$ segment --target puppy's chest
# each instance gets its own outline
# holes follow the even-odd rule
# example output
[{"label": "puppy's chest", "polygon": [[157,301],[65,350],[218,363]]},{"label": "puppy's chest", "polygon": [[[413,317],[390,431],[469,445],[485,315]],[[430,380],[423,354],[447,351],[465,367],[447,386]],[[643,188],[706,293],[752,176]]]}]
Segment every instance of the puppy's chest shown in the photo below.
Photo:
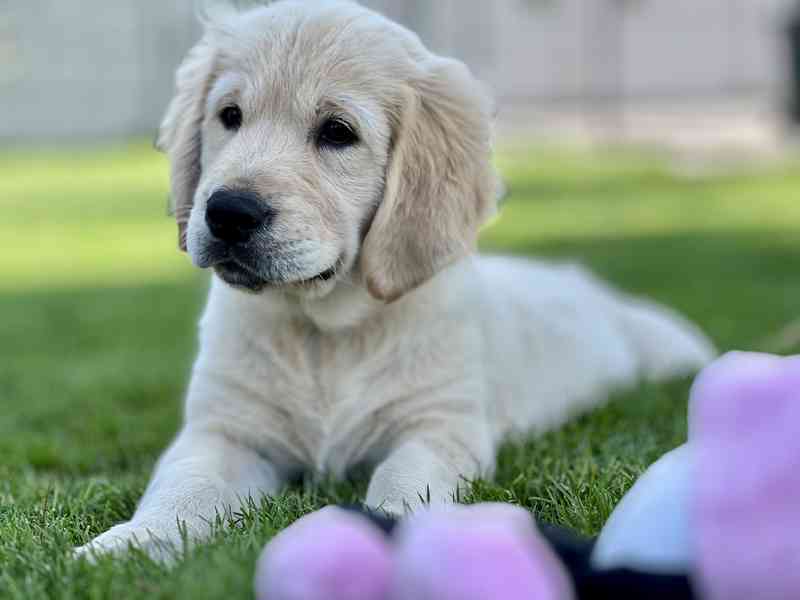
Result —
[{"label": "puppy's chest", "polygon": [[260,363],[263,395],[262,399],[269,414],[267,427],[272,428],[288,459],[300,466],[339,477],[352,465],[377,459],[402,425],[402,414],[413,401],[409,399],[416,385],[402,374],[407,371],[399,365],[410,360],[395,345],[365,336],[323,336],[310,329],[288,335],[274,335],[254,358]]}]

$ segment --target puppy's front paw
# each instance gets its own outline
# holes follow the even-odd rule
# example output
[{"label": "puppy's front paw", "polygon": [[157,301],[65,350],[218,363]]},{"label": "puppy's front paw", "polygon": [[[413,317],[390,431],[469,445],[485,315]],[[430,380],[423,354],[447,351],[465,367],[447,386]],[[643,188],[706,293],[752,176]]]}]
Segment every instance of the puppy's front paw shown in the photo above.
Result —
[{"label": "puppy's front paw", "polygon": [[99,556],[108,555],[124,555],[132,549],[140,550],[157,562],[168,563],[174,562],[184,544],[176,524],[174,533],[160,528],[128,522],[116,526],[97,537],[86,545],[76,548],[73,552],[74,558],[84,558],[93,563]]}]

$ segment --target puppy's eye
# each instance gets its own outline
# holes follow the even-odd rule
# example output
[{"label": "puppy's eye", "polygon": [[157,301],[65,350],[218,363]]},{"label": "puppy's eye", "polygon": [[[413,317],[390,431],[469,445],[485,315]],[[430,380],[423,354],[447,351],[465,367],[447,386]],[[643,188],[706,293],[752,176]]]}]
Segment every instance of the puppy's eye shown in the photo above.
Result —
[{"label": "puppy's eye", "polygon": [[225,128],[230,131],[235,131],[241,128],[243,117],[241,109],[236,104],[222,109],[219,115],[220,120]]},{"label": "puppy's eye", "polygon": [[326,121],[321,127],[318,134],[318,142],[320,146],[327,146],[331,147],[342,148],[354,145],[359,142],[359,138],[353,129],[345,122],[339,119],[332,118]]}]

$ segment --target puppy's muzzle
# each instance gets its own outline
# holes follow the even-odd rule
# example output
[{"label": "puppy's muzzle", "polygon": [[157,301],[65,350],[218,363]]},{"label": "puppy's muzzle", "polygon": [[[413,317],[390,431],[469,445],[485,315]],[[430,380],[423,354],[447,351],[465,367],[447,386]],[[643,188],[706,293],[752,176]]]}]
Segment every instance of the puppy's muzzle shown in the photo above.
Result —
[{"label": "puppy's muzzle", "polygon": [[219,240],[231,244],[241,244],[249,241],[256,232],[266,230],[270,225],[274,217],[274,212],[260,196],[251,192],[239,190],[222,190],[214,193],[208,201],[206,212],[206,222],[212,235]]}]

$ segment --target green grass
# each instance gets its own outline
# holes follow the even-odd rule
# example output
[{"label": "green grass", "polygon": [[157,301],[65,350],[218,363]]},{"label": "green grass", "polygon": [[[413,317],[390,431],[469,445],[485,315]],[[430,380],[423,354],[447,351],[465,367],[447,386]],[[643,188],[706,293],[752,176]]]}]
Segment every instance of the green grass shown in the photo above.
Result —
[{"label": "green grass", "polygon": [[[331,502],[350,502],[363,495],[365,481],[297,487],[246,512],[234,523],[226,524],[212,543],[194,550],[169,573],[141,556],[104,560],[96,567],[70,560],[69,549],[131,515],[155,460],[179,425],[181,399],[195,347],[195,323],[207,283],[175,249],[175,229],[165,217],[167,169],[164,159],[142,144],[108,150],[71,153],[0,153],[0,475],[0,598],[249,598],[253,566],[261,547],[272,535],[304,513]],[[688,180],[670,174],[666,163],[654,155],[612,151],[601,154],[542,149],[503,155],[498,159],[514,193],[500,221],[485,232],[484,247],[526,255],[578,258],[621,287],[667,302],[701,323],[722,349],[763,347],[763,340],[794,319],[800,302],[800,201],[800,171],[788,166],[763,173]],[[621,496],[651,460],[685,439],[688,381],[636,390],[557,432],[503,449],[496,482],[477,482],[467,501],[504,500],[527,506],[544,519],[595,534]]]}]

